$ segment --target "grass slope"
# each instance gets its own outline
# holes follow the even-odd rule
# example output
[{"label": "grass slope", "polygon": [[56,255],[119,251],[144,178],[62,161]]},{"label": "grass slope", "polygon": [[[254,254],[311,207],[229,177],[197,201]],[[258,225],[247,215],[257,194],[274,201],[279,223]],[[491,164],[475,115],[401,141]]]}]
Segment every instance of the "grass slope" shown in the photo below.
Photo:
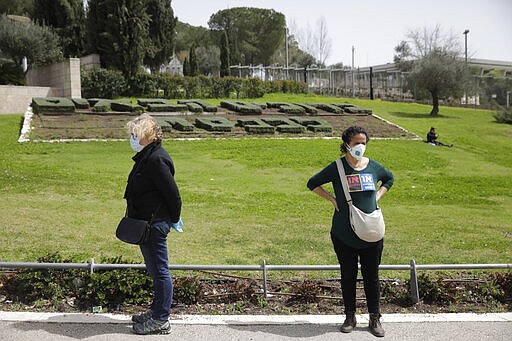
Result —
[{"label": "grass slope", "polygon": [[[377,114],[421,136],[433,125],[437,128],[441,141],[455,144],[453,148],[434,147],[420,141],[402,140],[375,140],[370,142],[367,154],[392,170],[395,176],[395,185],[381,202],[387,222],[387,233],[383,258],[383,264],[408,264],[413,257],[417,263],[512,263],[512,181],[512,126],[495,123],[490,111],[442,107],[439,118],[429,117],[430,106],[347,99],[351,103],[372,109]],[[339,156],[339,140],[242,139],[238,140],[208,140],[194,141],[165,141],[164,145],[173,158],[177,170],[176,177],[184,200],[183,219],[185,223],[185,234],[169,234],[170,259],[171,263],[202,264],[258,264],[264,259],[270,264],[336,264],[329,237],[332,208],[329,203],[311,194],[305,185],[309,177]],[[122,255],[131,260],[142,261],[138,248],[116,240],[114,233],[118,221],[124,212],[123,192],[133,155],[127,142],[48,143],[17,143],[20,115],[2,115],[0,119],[0,261],[32,261],[48,252],[58,251],[80,261],[93,257]],[[331,102],[339,99],[314,96],[268,95],[262,101],[315,102]]]}]

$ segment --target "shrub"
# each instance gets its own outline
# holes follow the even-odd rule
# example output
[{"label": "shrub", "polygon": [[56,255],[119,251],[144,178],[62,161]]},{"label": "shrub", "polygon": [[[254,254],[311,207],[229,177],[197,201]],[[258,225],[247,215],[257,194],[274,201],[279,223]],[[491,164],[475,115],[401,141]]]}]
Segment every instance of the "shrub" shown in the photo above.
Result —
[{"label": "shrub", "polygon": [[501,107],[499,107],[497,111],[493,114],[493,116],[498,123],[512,124],[512,108],[508,108],[508,109]]},{"label": "shrub", "polygon": [[3,59],[0,58],[0,85],[25,85],[26,82],[24,73],[21,67],[13,62],[9,60]]},{"label": "shrub", "polygon": [[[70,293],[76,290],[75,285],[77,282],[74,278],[80,278],[80,272],[76,270],[44,269],[39,270],[23,269],[16,272],[4,282],[6,292],[14,298],[26,304],[30,304],[37,300],[43,299],[47,300],[51,300],[56,303]],[[70,263],[72,260],[65,259],[58,253],[51,253],[37,259],[37,263]]]},{"label": "shrub", "polygon": [[121,96],[127,92],[127,84],[122,73],[119,71],[100,68],[89,71],[81,70],[81,85],[82,97],[87,98],[95,98],[93,97],[111,99]]},{"label": "shrub", "polygon": [[174,291],[173,296],[174,300],[178,302],[183,304],[190,305],[197,303],[201,299],[203,295],[202,283],[195,277],[186,276],[188,277],[184,277],[176,278],[173,283],[174,285]]},{"label": "shrub", "polygon": [[314,302],[317,300],[317,296],[321,293],[321,289],[319,285],[311,281],[305,280],[297,283],[292,284],[292,293],[298,296],[298,298],[306,302]]},{"label": "shrub", "polygon": [[265,88],[264,84],[262,80],[258,78],[248,78],[243,82],[242,93],[242,98],[256,98],[263,97],[264,94],[265,96]]}]

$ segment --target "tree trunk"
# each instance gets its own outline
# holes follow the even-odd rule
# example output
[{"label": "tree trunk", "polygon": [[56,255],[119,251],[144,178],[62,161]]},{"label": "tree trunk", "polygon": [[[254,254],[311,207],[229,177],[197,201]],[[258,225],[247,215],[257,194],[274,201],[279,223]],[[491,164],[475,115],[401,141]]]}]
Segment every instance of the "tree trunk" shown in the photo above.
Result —
[{"label": "tree trunk", "polygon": [[439,99],[437,91],[431,91],[432,99],[433,103],[433,107],[431,111],[430,116],[435,117],[438,115],[439,111]]}]

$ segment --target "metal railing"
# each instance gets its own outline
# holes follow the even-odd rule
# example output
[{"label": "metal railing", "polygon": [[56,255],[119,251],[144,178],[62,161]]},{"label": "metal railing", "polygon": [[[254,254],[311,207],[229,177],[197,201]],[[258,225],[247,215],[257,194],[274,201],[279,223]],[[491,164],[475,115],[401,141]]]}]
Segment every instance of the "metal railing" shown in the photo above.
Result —
[{"label": "metal railing", "polygon": [[[267,282],[267,273],[270,271],[332,271],[339,270],[339,265],[268,265],[264,259],[260,265],[205,265],[183,264],[169,264],[169,270],[196,271],[262,271],[262,276],[263,292],[266,300],[268,299]],[[419,290],[417,276],[418,270],[469,270],[512,269],[512,264],[417,264],[413,258],[408,265],[380,265],[378,270],[387,270],[410,271],[410,296],[413,303],[419,303]],[[96,270],[135,269],[145,269],[145,264],[105,264],[95,263],[93,258],[87,263],[46,263],[24,262],[0,262],[0,270],[29,268],[30,269],[75,269],[88,270],[91,275]]]}]

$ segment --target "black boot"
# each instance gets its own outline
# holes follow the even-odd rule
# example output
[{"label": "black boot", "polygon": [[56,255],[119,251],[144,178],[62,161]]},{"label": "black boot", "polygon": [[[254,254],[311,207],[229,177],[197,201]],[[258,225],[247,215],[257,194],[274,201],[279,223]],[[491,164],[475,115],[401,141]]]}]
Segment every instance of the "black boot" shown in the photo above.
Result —
[{"label": "black boot", "polygon": [[357,321],[356,323],[356,319],[355,314],[354,312],[348,312],[350,313],[346,313],[346,318],[343,324],[340,328],[340,331],[344,333],[349,333],[353,331],[355,329]]},{"label": "black boot", "polygon": [[384,337],[385,333],[384,329],[382,327],[380,320],[381,315],[378,313],[370,313],[369,315],[370,319],[369,324],[369,329],[372,334],[377,337]]}]

